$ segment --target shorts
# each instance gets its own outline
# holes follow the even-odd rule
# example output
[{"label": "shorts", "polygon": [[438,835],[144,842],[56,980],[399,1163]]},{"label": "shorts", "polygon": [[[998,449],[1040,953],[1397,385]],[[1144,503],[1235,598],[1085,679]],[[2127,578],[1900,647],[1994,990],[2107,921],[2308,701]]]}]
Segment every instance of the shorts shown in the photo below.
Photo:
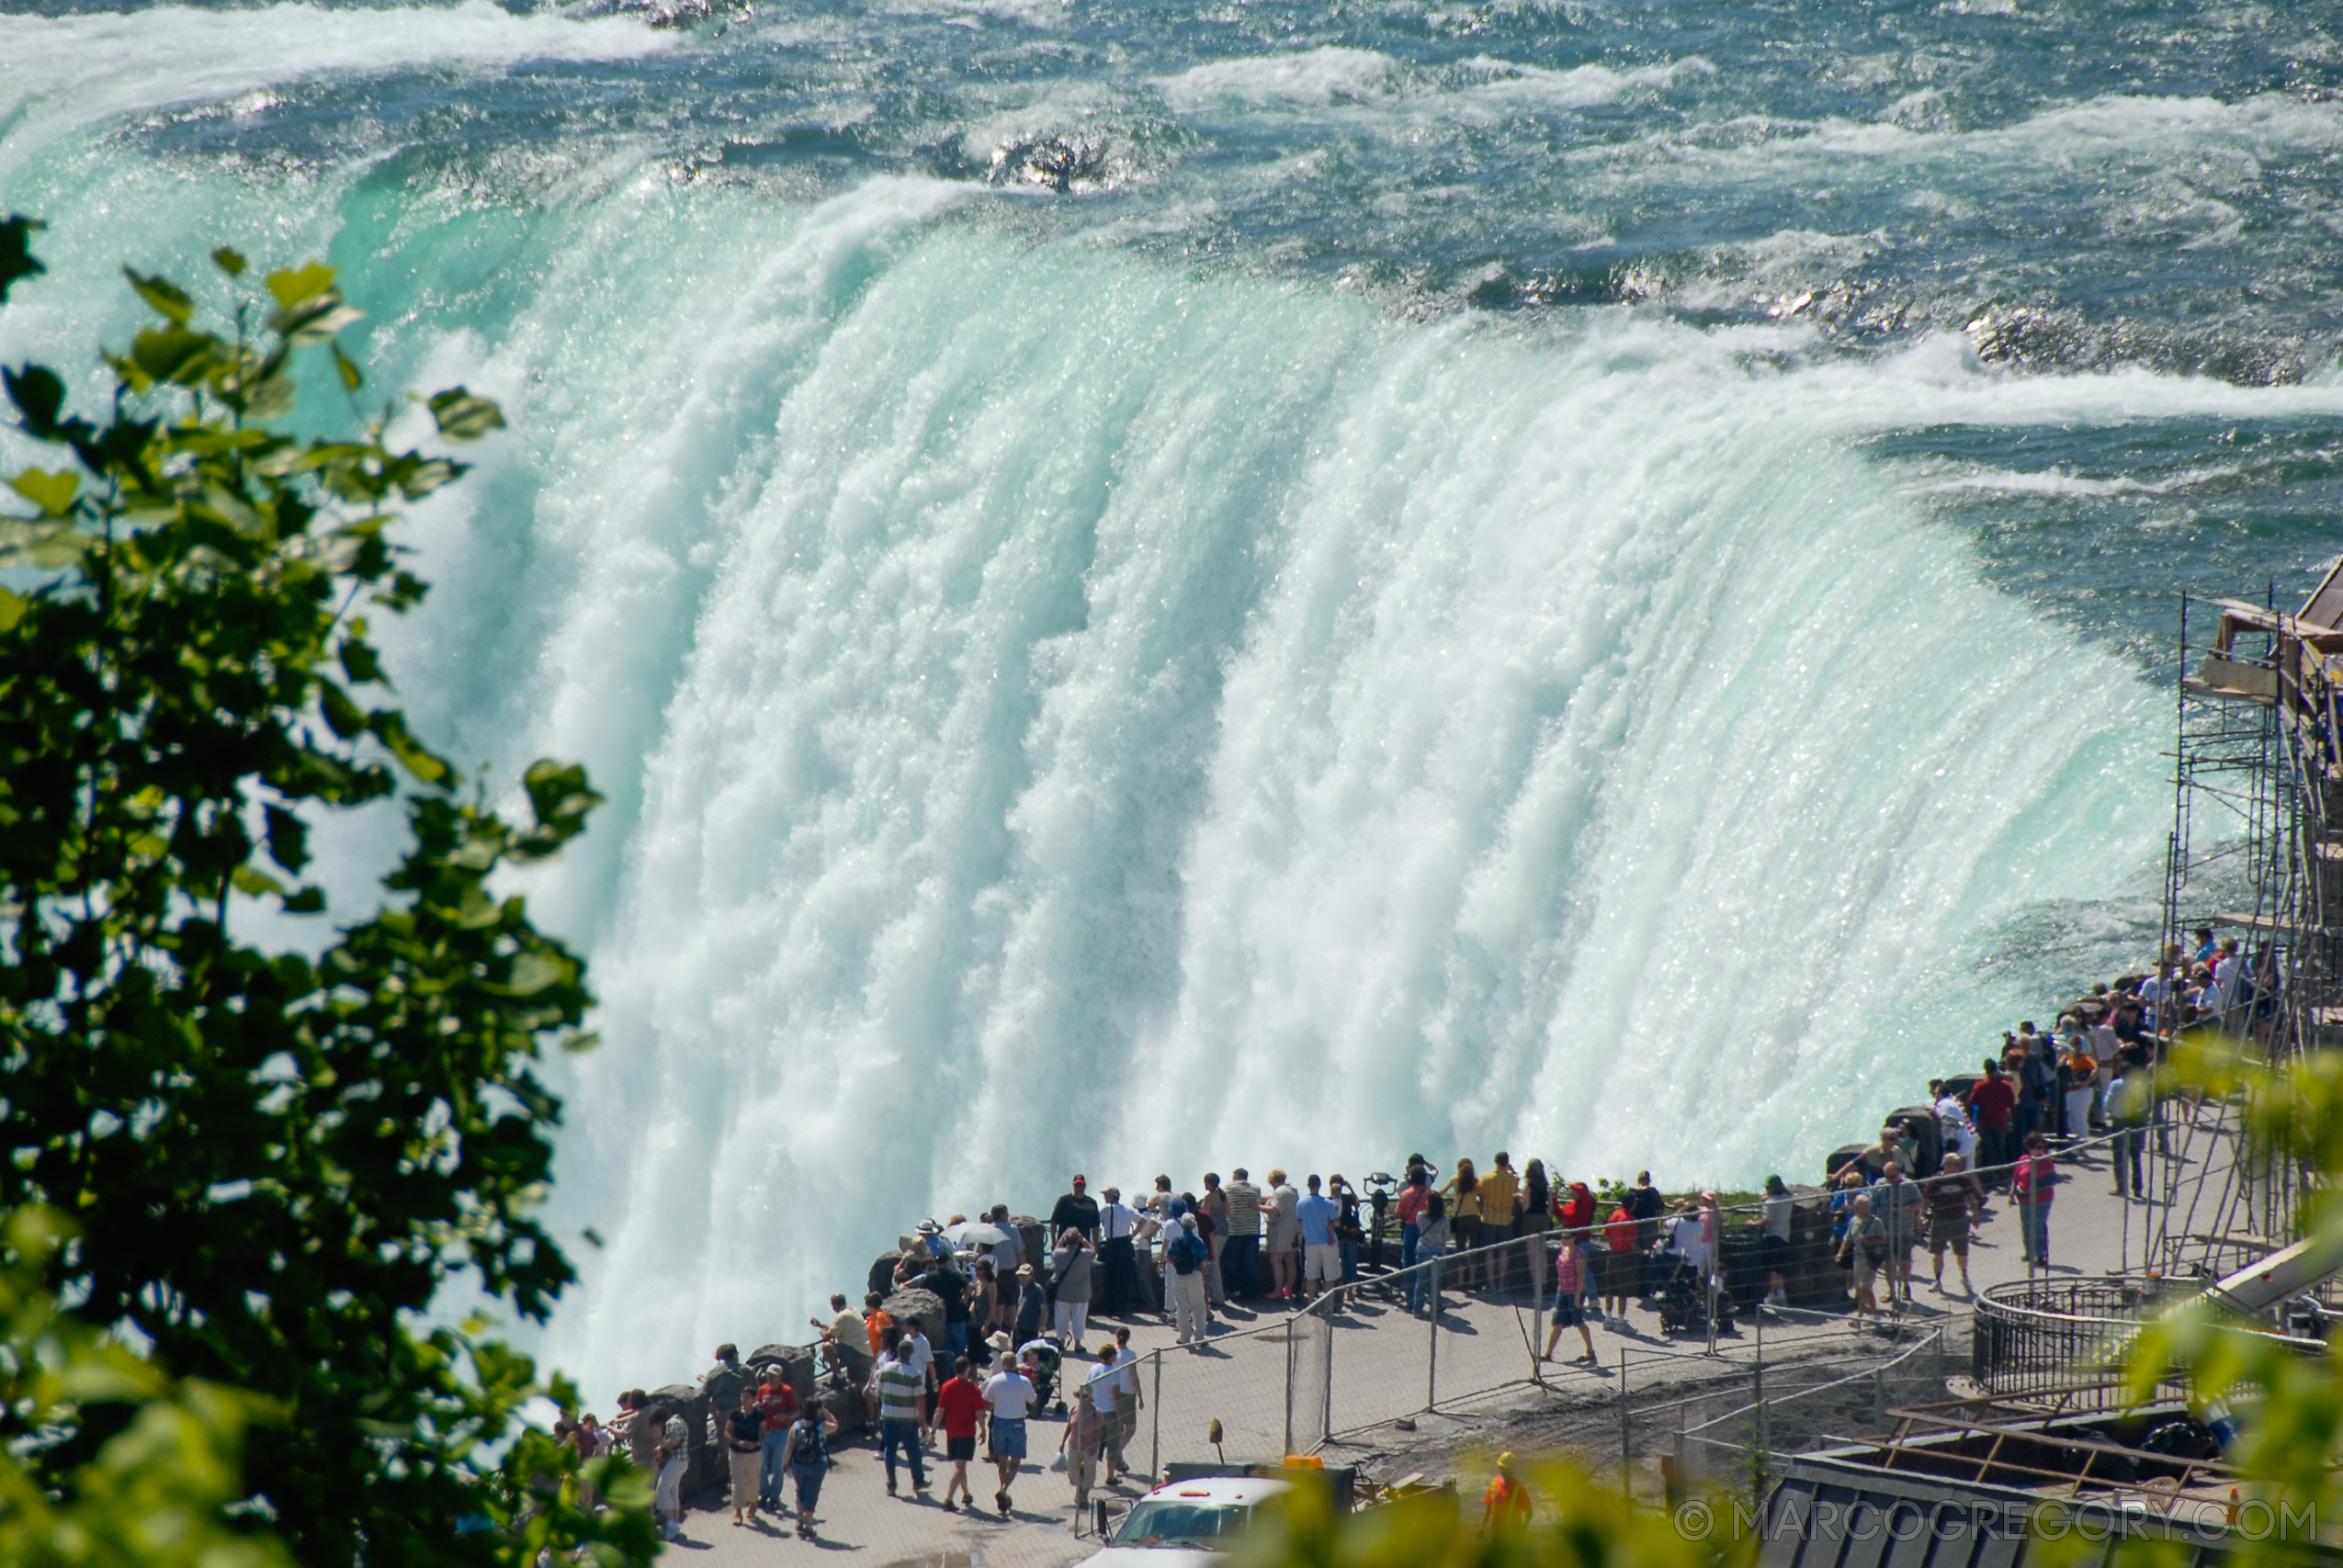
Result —
[{"label": "shorts", "polygon": [[1027,1456],[1026,1423],[1024,1419],[1005,1419],[995,1417],[991,1423],[990,1454],[994,1459],[1013,1458],[1022,1459]]},{"label": "shorts", "polygon": [[799,1509],[809,1515],[816,1507],[827,1469],[826,1462],[793,1462],[789,1466],[794,1482]]},{"label": "shorts", "polygon": [[1874,1264],[1869,1252],[1859,1247],[1852,1252],[1854,1286],[1857,1291],[1866,1291],[1871,1288],[1879,1270],[1885,1264]]},{"label": "shorts", "polygon": [[1768,1273],[1782,1273],[1785,1271],[1789,1250],[1788,1244],[1784,1238],[1766,1233],[1760,1237],[1759,1250],[1761,1266]]},{"label": "shorts", "polygon": [[965,1461],[974,1459],[976,1440],[975,1435],[971,1433],[964,1437],[947,1436],[945,1459],[951,1461]]},{"label": "shorts", "polygon": [[1553,1325],[1557,1328],[1581,1326],[1585,1321],[1583,1309],[1579,1301],[1573,1299],[1568,1301],[1557,1301],[1553,1310]]},{"label": "shorts", "polygon": [[1336,1243],[1307,1245],[1304,1250],[1303,1280],[1306,1283],[1313,1280],[1330,1284],[1340,1282],[1341,1276],[1341,1250]]},{"label": "shorts", "polygon": [[1966,1213],[1957,1216],[1935,1216],[1930,1219],[1928,1242],[1931,1253],[1941,1254],[1949,1246],[1957,1257],[1966,1258],[1972,1224]]}]

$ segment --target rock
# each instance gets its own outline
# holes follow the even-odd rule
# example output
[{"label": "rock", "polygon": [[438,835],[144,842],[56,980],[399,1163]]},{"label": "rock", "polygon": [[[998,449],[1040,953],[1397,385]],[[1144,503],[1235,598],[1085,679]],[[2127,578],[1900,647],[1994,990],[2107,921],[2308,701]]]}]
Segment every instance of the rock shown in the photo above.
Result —
[{"label": "rock", "polygon": [[651,1391],[648,1396],[652,1408],[672,1407],[682,1416],[691,1440],[683,1490],[687,1502],[696,1497],[722,1497],[729,1488],[729,1470],[724,1450],[712,1422],[708,1404],[699,1387],[676,1383]]},{"label": "rock", "polygon": [[907,1328],[915,1322],[935,1352],[941,1356],[944,1340],[945,1309],[941,1299],[929,1291],[915,1287],[907,1287],[889,1295],[882,1308],[895,1323]]},{"label": "rock", "polygon": [[892,1292],[894,1271],[900,1259],[900,1250],[883,1254],[872,1263],[867,1278],[866,1291],[885,1296]]}]

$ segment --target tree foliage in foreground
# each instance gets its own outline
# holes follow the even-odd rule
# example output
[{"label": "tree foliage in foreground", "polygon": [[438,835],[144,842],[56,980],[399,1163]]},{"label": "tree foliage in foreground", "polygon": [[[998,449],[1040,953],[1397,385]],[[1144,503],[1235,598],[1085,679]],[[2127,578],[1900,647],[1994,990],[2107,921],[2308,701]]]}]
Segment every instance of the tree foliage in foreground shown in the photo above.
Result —
[{"label": "tree foliage in foreground", "polygon": [[[580,768],[539,761],[526,772],[526,820],[500,816],[409,731],[369,636],[369,616],[411,609],[425,586],[398,565],[393,510],[461,477],[447,455],[397,446],[355,402],[362,377],[335,337],[357,316],[322,264],[271,274],[255,293],[242,256],[219,251],[232,319],[209,329],[187,292],[165,278],[129,275],[155,323],[105,360],[108,394],[92,414],[70,409],[62,376],[35,364],[4,373],[17,431],[46,456],[8,477],[0,536],[0,1204],[17,1217],[8,1331],[17,1337],[17,1398],[0,1416],[10,1458],[0,1529],[23,1528],[34,1495],[64,1509],[100,1498],[124,1455],[175,1419],[224,1465],[245,1441],[251,1493],[221,1519],[310,1564],[534,1562],[539,1549],[586,1545],[606,1563],[647,1561],[653,1540],[624,1466],[600,1478],[627,1506],[597,1518],[577,1509],[575,1463],[516,1416],[540,1387],[528,1359],[461,1332],[419,1326],[444,1280],[462,1272],[526,1317],[542,1319],[572,1270],[537,1219],[559,1107],[538,1074],[545,1047],[579,1047],[589,998],[580,961],[495,887],[501,873],[557,854],[597,802]],[[323,916],[325,895],[305,880],[311,822],[377,802],[396,802],[411,829],[377,908],[338,926],[311,957],[240,941],[236,916],[255,900]],[[330,372],[348,397],[349,429],[308,439],[289,434],[297,364]],[[455,388],[427,401],[439,439],[468,441],[502,424],[495,405]],[[0,297],[40,271],[22,219],[0,226]],[[102,1331],[112,1396],[68,1396]],[[24,1395],[25,1379],[64,1378],[54,1398]]]}]

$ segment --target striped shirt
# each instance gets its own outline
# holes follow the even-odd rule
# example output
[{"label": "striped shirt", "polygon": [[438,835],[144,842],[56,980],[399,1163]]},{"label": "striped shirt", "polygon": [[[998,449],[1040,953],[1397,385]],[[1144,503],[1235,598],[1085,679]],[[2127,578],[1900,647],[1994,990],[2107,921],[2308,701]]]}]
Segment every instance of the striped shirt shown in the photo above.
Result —
[{"label": "striped shirt", "polygon": [[881,1420],[916,1422],[921,1418],[922,1397],[924,1392],[924,1378],[918,1369],[908,1362],[889,1359],[881,1361],[875,1371],[872,1382],[879,1396]]},{"label": "striped shirt", "polygon": [[1227,1224],[1231,1236],[1259,1235],[1261,1229],[1261,1217],[1258,1206],[1261,1195],[1260,1190],[1249,1181],[1233,1181],[1224,1189],[1228,1202]]}]

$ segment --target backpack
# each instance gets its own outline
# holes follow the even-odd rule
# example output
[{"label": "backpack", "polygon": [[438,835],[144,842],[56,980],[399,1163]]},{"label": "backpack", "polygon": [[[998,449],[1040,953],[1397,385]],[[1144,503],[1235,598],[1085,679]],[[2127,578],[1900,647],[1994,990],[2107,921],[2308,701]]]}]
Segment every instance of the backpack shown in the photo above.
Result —
[{"label": "backpack", "polygon": [[821,1420],[815,1416],[810,1418],[801,1418],[796,1425],[795,1436],[790,1452],[790,1462],[797,1464],[819,1464],[826,1461],[826,1440]]},{"label": "backpack", "polygon": [[1194,1235],[1184,1235],[1167,1245],[1166,1255],[1177,1274],[1183,1276],[1194,1274],[1203,1265],[1207,1250],[1203,1241]]}]

